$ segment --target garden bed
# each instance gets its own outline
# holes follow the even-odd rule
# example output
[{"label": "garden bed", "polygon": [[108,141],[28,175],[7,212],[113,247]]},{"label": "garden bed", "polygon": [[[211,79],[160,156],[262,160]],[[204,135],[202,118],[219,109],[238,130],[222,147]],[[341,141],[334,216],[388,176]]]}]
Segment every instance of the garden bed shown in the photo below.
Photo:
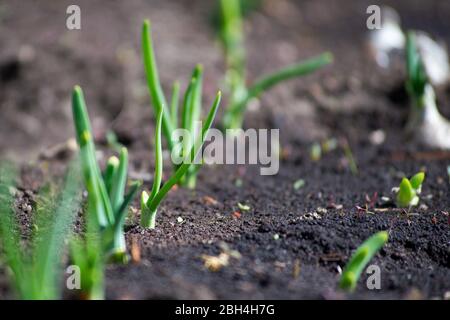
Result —
[{"label": "garden bed", "polygon": [[[113,299],[307,299],[348,297],[337,290],[339,267],[343,268],[353,252],[367,237],[380,230],[389,230],[389,242],[372,261],[381,268],[382,290],[367,290],[364,273],[355,293],[349,297],[366,299],[443,298],[450,290],[450,221],[449,210],[450,188],[447,167],[450,163],[450,153],[428,150],[406,141],[402,135],[409,105],[404,86],[405,73],[400,62],[388,71],[379,69],[365,52],[365,8],[370,4],[362,1],[267,1],[261,11],[252,13],[246,23],[250,79],[261,73],[327,50],[336,55],[334,63],[313,75],[283,84],[263,96],[259,108],[247,113],[245,128],[280,128],[282,154],[279,175],[261,177],[258,166],[218,166],[201,168],[196,191],[180,188],[172,190],[160,208],[156,230],[143,230],[139,225],[137,199],[126,227],[127,243],[136,260],[125,266],[107,265],[106,297]],[[31,229],[28,205],[32,205],[36,193],[49,179],[61,177],[70,157],[63,153],[53,154],[48,150],[74,136],[70,111],[70,90],[76,82],[84,87],[96,138],[105,156],[112,152],[106,146],[105,132],[112,128],[130,153],[130,172],[136,176],[153,172],[153,112],[149,104],[140,56],[139,26],[144,17],[152,19],[163,86],[169,88],[172,80],[179,78],[185,87],[187,79],[183,78],[197,62],[203,63],[205,72],[204,105],[210,105],[224,70],[220,47],[214,44],[214,32],[208,15],[212,7],[203,1],[136,1],[108,2],[80,1],[83,23],[81,31],[67,31],[64,26],[66,3],[49,1],[0,4],[0,42],[6,44],[0,54],[0,136],[0,153],[14,156],[22,166],[19,197],[16,202],[24,230]],[[405,27],[425,30],[450,42],[450,6],[442,1],[426,2],[390,1],[402,16]],[[420,206],[409,211],[398,209],[382,200],[384,196],[394,198],[391,189],[398,185],[403,175],[410,176],[421,170],[427,172]],[[310,159],[310,145],[328,138],[347,139],[358,166],[358,175],[353,174],[344,153],[339,149],[326,154],[317,162]],[[205,267],[205,255],[216,256],[229,250],[239,251],[240,257],[230,257],[228,265],[214,271]],[[439,106],[443,115],[450,116],[450,88],[438,91]],[[9,299],[12,295],[3,270],[0,276],[0,297]],[[378,145],[373,132],[385,133],[385,141]],[[293,188],[298,179],[304,179],[304,187]],[[249,205],[249,210],[239,209],[238,203]],[[151,180],[145,180],[146,188],[150,188]]]}]

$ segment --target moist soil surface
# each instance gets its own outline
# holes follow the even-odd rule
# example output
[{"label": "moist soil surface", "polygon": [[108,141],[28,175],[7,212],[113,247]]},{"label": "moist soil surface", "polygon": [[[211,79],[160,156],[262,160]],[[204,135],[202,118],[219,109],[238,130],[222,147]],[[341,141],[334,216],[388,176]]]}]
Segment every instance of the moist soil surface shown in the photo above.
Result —
[{"label": "moist soil surface", "polygon": [[[249,82],[268,71],[327,50],[336,55],[334,64],[308,77],[291,81],[268,92],[247,112],[245,128],[279,128],[282,148],[279,174],[261,177],[258,166],[215,165],[201,168],[196,191],[179,188],[172,190],[160,207],[155,231],[139,228],[139,203],[135,202],[126,227],[126,238],[135,260],[126,266],[107,266],[106,294],[109,299],[308,299],[348,298],[367,299],[445,298],[450,290],[450,191],[447,167],[450,163],[450,153],[426,149],[408,140],[403,134],[409,103],[404,87],[405,72],[400,58],[387,70],[378,68],[366,50],[366,11],[369,1],[272,1],[247,16],[246,25]],[[153,114],[146,89],[140,57],[140,27],[143,17],[152,20],[158,64],[164,88],[169,90],[172,80],[180,79],[185,87],[192,67],[200,61],[205,69],[204,106],[210,105],[216,91],[222,84],[224,64],[211,21],[214,6],[207,1],[78,1],[82,11],[82,31],[68,31],[65,27],[65,8],[74,1],[0,1],[0,153],[16,160],[21,166],[17,207],[24,231],[30,228],[36,195],[46,182],[61,178],[72,155],[63,145],[73,134],[70,111],[70,92],[75,83],[84,88],[102,163],[111,152],[106,143],[106,132],[111,129],[130,151],[130,178],[143,178],[147,189],[151,187],[153,164]],[[337,290],[339,271],[362,241],[379,230],[389,230],[389,241],[372,261],[381,269],[381,290],[369,290],[366,286],[367,275],[363,273],[355,293],[345,294]],[[424,30],[450,43],[450,4],[446,1],[381,1],[398,9],[404,27]],[[384,197],[393,198],[392,188],[398,185],[403,175],[411,176],[420,170],[427,172],[419,205],[409,210],[398,209]],[[323,155],[319,161],[311,161],[309,151],[312,143],[336,138],[340,146],[348,144],[357,164],[358,173],[352,172],[348,156],[341,147]],[[437,89],[440,111],[450,117],[450,87]],[[217,256],[231,253],[227,266],[213,270],[205,265],[205,256]],[[0,270],[0,298],[13,298],[14,294],[8,284],[5,269]],[[305,180],[302,188],[293,188],[299,178]],[[238,203],[249,205],[248,212],[239,208]],[[166,160],[165,173],[171,168]]]}]

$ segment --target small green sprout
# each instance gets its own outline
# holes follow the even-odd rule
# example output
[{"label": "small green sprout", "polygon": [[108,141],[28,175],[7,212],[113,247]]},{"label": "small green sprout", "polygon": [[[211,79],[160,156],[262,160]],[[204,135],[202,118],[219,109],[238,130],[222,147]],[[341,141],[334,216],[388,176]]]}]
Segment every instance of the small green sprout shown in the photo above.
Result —
[{"label": "small green sprout", "polygon": [[373,257],[384,245],[388,240],[389,235],[387,231],[382,231],[375,234],[366,240],[356,251],[353,255],[350,260],[345,267],[340,280],[339,287],[344,290],[349,291],[353,291],[356,287],[359,278],[362,272],[366,266]]},{"label": "small green sprout", "polygon": [[84,177],[86,188],[88,192],[88,211],[92,210],[95,214],[102,233],[103,250],[112,260],[125,262],[127,257],[126,252],[126,247],[123,229],[128,209],[140,186],[140,183],[132,183],[129,193],[125,195],[125,190],[127,182],[128,158],[128,153],[126,148],[122,148],[120,152],[119,158],[113,157],[109,159],[105,172],[102,174],[96,159],[96,153],[89,118],[87,111],[83,94],[81,88],[77,86],[73,89],[72,108],[78,144],[79,144]]},{"label": "small green sprout", "polygon": [[304,179],[299,179],[295,181],[293,185],[294,190],[298,190],[304,187],[306,183]]},{"label": "small green sprout", "polygon": [[413,206],[417,206],[419,202],[419,198],[418,196],[421,192],[423,182],[425,178],[425,172],[420,172],[413,176],[411,179],[403,178],[398,189],[397,197],[396,198],[396,202],[397,206],[401,208],[405,208]]},{"label": "small green sprout", "polygon": [[220,0],[221,23],[220,30],[220,39],[223,45],[225,53],[227,68],[226,81],[230,95],[230,100],[225,112],[223,120],[223,127],[229,129],[237,129],[242,127],[244,116],[247,106],[251,100],[257,98],[263,93],[278,84],[284,81],[309,74],[332,62],[333,58],[332,53],[326,53],[297,64],[289,66],[259,79],[248,88],[246,84],[246,55],[245,50],[241,0]]},{"label": "small green sprout", "polygon": [[208,132],[211,127],[221,101],[221,94],[219,91],[204,123],[200,134],[197,138],[197,141],[192,145],[189,153],[184,158],[183,162],[169,179],[160,187],[161,184],[163,168],[161,132],[162,132],[163,116],[164,109],[162,107],[158,110],[155,134],[155,171],[152,189],[149,195],[146,191],[142,191],[141,202],[141,227],[154,229],[156,224],[156,216],[158,207],[160,203],[166,196],[173,186],[181,180],[192,166],[192,162],[196,157],[202,147]]},{"label": "small green sprout", "polygon": [[[153,109],[156,116],[162,111],[162,133],[164,136],[169,150],[172,154],[176,153],[180,154],[182,159],[188,158],[191,147],[196,140],[198,134],[196,125],[200,122],[202,99],[203,73],[203,67],[197,64],[192,73],[191,80],[185,92],[181,110],[179,108],[180,85],[176,81],[173,86],[170,108],[161,86],[155,56],[154,48],[151,35],[151,26],[149,20],[145,20],[142,29],[142,47],[145,72]],[[200,168],[200,164],[192,164],[178,182],[182,185],[194,190],[196,183],[196,177]],[[189,133],[190,139],[185,139],[180,147],[173,139],[172,134],[176,129],[184,129]],[[173,169],[175,173],[179,169],[181,165],[173,163]]]},{"label": "small green sprout", "polygon": [[10,269],[10,278],[20,299],[31,300],[56,299],[61,298],[62,258],[64,254],[66,243],[66,236],[69,232],[81,203],[81,184],[79,166],[71,163],[67,172],[62,190],[58,195],[56,186],[50,185],[42,189],[37,197],[37,201],[33,217],[35,226],[30,244],[23,244],[20,232],[20,224],[15,215],[14,206],[14,197],[10,192],[18,175],[15,167],[9,164],[0,164],[0,238],[2,259]]},{"label": "small green sprout", "polygon": [[238,202],[238,208],[242,211],[248,211],[252,208],[248,205],[242,204],[243,203]]}]

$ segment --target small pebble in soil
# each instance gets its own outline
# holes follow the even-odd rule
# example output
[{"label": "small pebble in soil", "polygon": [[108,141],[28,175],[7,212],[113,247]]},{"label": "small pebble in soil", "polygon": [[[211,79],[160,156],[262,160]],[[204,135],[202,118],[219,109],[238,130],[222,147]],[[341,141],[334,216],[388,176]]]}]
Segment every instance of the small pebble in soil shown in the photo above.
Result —
[{"label": "small pebble in soil", "polygon": [[386,136],[385,132],[383,130],[379,129],[380,130],[376,130],[370,133],[369,138],[370,143],[377,146],[382,144],[385,142]]},{"label": "small pebble in soil", "polygon": [[208,205],[217,205],[218,203],[218,201],[212,197],[208,196],[204,196],[203,198],[203,202]]}]

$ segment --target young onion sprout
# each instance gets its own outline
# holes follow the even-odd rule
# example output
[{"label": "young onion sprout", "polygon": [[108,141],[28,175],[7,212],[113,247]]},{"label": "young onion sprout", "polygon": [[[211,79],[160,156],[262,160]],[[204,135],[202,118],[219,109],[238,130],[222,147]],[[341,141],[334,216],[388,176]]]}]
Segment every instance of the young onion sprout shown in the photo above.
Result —
[{"label": "young onion sprout", "polygon": [[[200,123],[202,104],[203,68],[201,65],[197,65],[192,72],[191,80],[184,94],[182,109],[179,111],[180,82],[174,82],[170,104],[170,108],[161,86],[155,56],[154,48],[151,33],[151,25],[149,20],[145,20],[142,29],[142,47],[145,72],[146,78],[154,112],[157,117],[161,114],[161,120],[156,122],[161,122],[161,131],[164,136],[171,155],[175,152],[179,152],[182,159],[189,157],[191,148],[198,135],[196,124]],[[185,174],[176,182],[191,189],[195,188],[196,178],[200,165],[193,164],[187,168]],[[190,139],[184,140],[181,148],[173,139],[172,135],[175,129],[184,129],[189,133]],[[173,163],[173,167],[175,174],[182,165]]]},{"label": "young onion sprout", "polygon": [[388,232],[382,231],[375,234],[366,240],[356,251],[351,258],[344,269],[344,270],[340,279],[339,287],[344,290],[353,291],[356,287],[359,278],[362,272],[366,266],[373,257],[381,248],[388,240]]},{"label": "young onion sprout", "polygon": [[425,173],[419,172],[410,179],[407,179],[405,176],[402,180],[399,187],[396,199],[396,203],[399,208],[407,208],[413,206],[417,206],[419,202],[419,197],[417,196],[421,194],[422,184],[425,178]]},{"label": "young onion sprout", "polygon": [[120,152],[119,158],[113,157],[109,159],[105,172],[102,174],[96,159],[96,152],[88,115],[83,94],[81,88],[77,86],[73,89],[72,104],[72,108],[76,131],[77,139],[80,149],[80,154],[86,188],[88,192],[88,210],[94,212],[102,235],[102,243],[103,249],[107,256],[112,258],[112,260],[125,262],[127,258],[126,251],[126,247],[123,228],[128,209],[140,186],[140,182],[136,182],[131,185],[129,193],[125,195],[125,190],[127,183],[128,157],[128,153],[126,148],[122,148]]}]

